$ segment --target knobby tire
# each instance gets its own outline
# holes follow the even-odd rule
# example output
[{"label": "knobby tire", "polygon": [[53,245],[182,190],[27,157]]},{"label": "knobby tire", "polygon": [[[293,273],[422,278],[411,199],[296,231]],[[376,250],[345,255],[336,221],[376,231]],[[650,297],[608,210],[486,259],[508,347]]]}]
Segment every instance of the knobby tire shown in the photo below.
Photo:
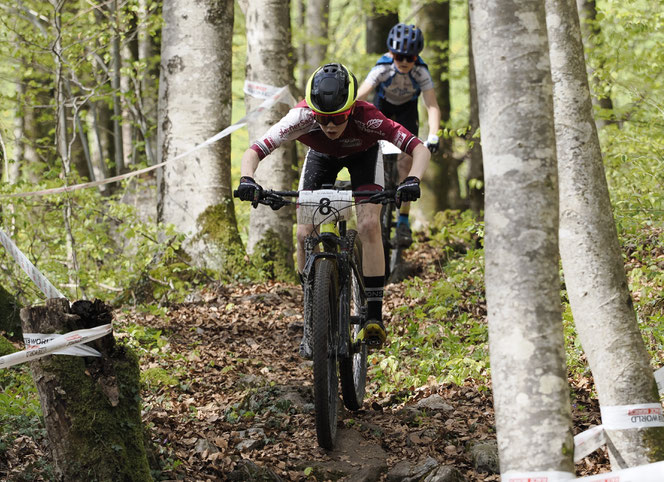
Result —
[{"label": "knobby tire", "polygon": [[339,384],[337,372],[337,325],[338,282],[335,262],[329,259],[323,258],[316,260],[312,303],[313,325],[313,361],[315,414],[317,438],[320,446],[327,449],[333,449],[336,434],[337,418],[337,409]]},{"label": "knobby tire", "polygon": [[[356,411],[362,407],[365,394],[367,369],[367,345],[363,343],[357,347],[357,351],[351,351],[350,356],[339,359],[339,370],[344,404],[349,410]],[[361,291],[362,264],[360,240],[355,230],[349,230],[348,235],[351,256],[350,263],[350,276],[345,289],[348,295],[340,297],[343,301],[340,308],[345,316],[358,316],[362,313],[366,314],[366,296]],[[361,329],[360,325],[350,324],[348,335],[342,333],[341,336],[348,336],[348,346],[352,348],[352,341]]]}]

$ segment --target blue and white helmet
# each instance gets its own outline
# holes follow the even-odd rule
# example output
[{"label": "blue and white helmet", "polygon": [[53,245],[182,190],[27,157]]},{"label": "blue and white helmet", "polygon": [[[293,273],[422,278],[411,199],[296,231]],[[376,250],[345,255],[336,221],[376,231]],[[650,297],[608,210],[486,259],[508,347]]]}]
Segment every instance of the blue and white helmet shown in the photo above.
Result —
[{"label": "blue and white helmet", "polygon": [[414,25],[408,25],[400,23],[390,29],[387,40],[387,46],[390,52],[408,56],[416,56],[423,50],[424,44],[424,40],[423,35],[420,29]]}]

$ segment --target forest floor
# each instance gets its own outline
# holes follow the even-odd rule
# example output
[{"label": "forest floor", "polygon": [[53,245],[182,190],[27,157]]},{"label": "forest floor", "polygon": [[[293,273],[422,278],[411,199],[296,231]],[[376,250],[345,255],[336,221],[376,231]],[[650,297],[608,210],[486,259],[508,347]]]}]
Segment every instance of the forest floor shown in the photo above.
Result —
[{"label": "forest floor", "polygon": [[[129,336],[142,340],[139,348],[143,379],[143,416],[154,448],[152,456],[158,480],[214,481],[231,480],[405,480],[399,476],[440,465],[455,468],[463,481],[498,481],[496,460],[479,460],[471,455],[476,445],[495,446],[494,415],[490,390],[485,388],[487,381],[468,379],[460,386],[431,384],[387,397],[369,395],[359,412],[343,411],[339,419],[338,449],[330,452],[317,447],[313,413],[312,364],[297,356],[302,324],[302,295],[300,286],[280,283],[210,287],[198,293],[192,302],[171,307],[165,316],[148,315],[135,311],[116,311],[114,324],[116,337]],[[8,480],[43,480],[34,469],[47,458],[47,441],[23,435],[7,450]],[[570,379],[575,404],[584,410],[574,414],[575,434],[599,422],[598,404],[590,397],[592,381]],[[608,471],[608,459],[603,448],[576,465],[578,476]],[[401,323],[388,314],[404,300],[400,283],[386,286],[385,309],[389,325]],[[426,285],[436,277],[417,266],[417,260],[427,257],[413,248],[408,257]],[[27,466],[36,478],[26,478]]]}]

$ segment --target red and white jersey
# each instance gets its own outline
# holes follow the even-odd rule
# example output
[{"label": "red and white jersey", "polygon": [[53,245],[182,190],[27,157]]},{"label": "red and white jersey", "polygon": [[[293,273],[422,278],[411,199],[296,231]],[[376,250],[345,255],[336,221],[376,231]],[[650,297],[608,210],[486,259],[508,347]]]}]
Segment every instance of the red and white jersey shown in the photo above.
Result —
[{"label": "red and white jersey", "polygon": [[318,152],[340,158],[355,153],[364,151],[374,145],[380,140],[385,140],[390,142],[406,153],[411,155],[414,148],[422,142],[414,135],[398,123],[387,118],[372,104],[364,101],[355,101],[354,110],[344,131],[340,137],[333,140],[328,138],[314,119],[314,113],[303,100],[290,110],[287,115],[269,129],[264,136],[256,141],[251,147],[258,155],[261,160],[276,149],[284,142],[290,140],[297,140]]}]

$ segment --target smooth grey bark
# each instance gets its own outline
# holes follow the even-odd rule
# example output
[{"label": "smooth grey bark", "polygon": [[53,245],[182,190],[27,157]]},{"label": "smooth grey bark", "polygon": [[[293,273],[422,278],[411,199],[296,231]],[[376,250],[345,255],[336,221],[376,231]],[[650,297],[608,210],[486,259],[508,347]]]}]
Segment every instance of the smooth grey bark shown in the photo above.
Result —
[{"label": "smooth grey bark", "polygon": [[[583,47],[575,0],[546,0],[547,20],[554,91],[555,124],[558,155],[560,200],[560,250],[567,290],[578,334],[589,362],[602,406],[628,405],[660,402],[648,354],[639,329],[629,290],[611,205],[593,113],[583,53]],[[607,430],[609,452],[613,470],[655,462],[664,458],[664,428]]]},{"label": "smooth grey bark", "polygon": [[[159,95],[159,160],[167,161],[190,150],[231,124],[231,84],[233,5],[231,0],[218,1],[206,0],[193,3],[186,0],[166,0],[163,5],[161,72]],[[230,137],[226,137],[183,158],[165,165],[158,189],[160,198],[158,216],[161,221],[174,224],[180,232],[186,233],[190,238],[185,247],[195,263],[220,270],[226,265],[223,250],[234,249],[240,241],[237,229],[231,196],[230,161]]]},{"label": "smooth grey bark", "polygon": [[138,21],[138,61],[146,64],[147,68],[140,82],[140,90],[138,93],[140,122],[143,127],[142,131],[145,142],[146,155],[150,164],[156,163],[156,155],[155,151],[156,143],[156,131],[154,128],[157,115],[157,87],[156,79],[158,76],[152,64],[152,57],[155,55],[153,41],[149,33],[148,28],[149,19],[151,15],[155,15],[158,13],[149,10],[148,0],[138,0],[139,8],[137,13]]},{"label": "smooth grey bark", "polygon": [[109,16],[114,23],[111,44],[111,61],[112,65],[111,84],[113,91],[113,127],[114,157],[116,174],[121,174],[125,171],[124,146],[122,124],[121,73],[122,62],[121,53],[120,36],[117,13],[118,4],[116,0],[112,0],[108,6]]},{"label": "smooth grey bark", "polygon": [[7,182],[14,185],[20,178],[20,167],[23,161],[24,154],[25,118],[24,120],[23,110],[20,105],[25,93],[25,87],[20,78],[15,84],[17,104],[14,116],[14,126],[13,133],[14,135],[13,160],[7,167]]},{"label": "smooth grey bark", "polygon": [[477,80],[480,122],[482,133],[486,188],[485,209],[485,273],[492,380],[501,472],[560,472],[574,476],[571,410],[567,380],[558,275],[558,196],[551,79],[544,4],[536,0],[496,1],[490,0],[470,0],[470,12],[473,50]]},{"label": "smooth grey bark", "polygon": [[318,68],[325,60],[329,41],[328,35],[329,15],[330,7],[329,0],[310,0],[305,3],[304,24],[306,34],[306,40],[303,44],[304,56],[300,63],[304,67],[302,80],[306,81],[317,67]]},{"label": "smooth grey bark", "polygon": [[[291,56],[290,8],[288,0],[249,0],[246,12],[247,58],[246,79],[277,87],[290,86],[294,84],[293,69],[288,60]],[[275,211],[263,205],[251,210],[247,247],[249,254],[264,250],[268,245],[272,254],[279,257],[278,263],[286,267],[286,271],[293,271],[293,235],[294,209],[285,208]],[[283,190],[292,189],[296,174],[293,162],[294,143],[286,143],[261,161],[255,174],[256,181],[264,187]],[[248,130],[250,142],[262,135],[275,123],[288,112],[289,106],[279,102],[270,109],[248,123]],[[245,94],[245,102],[247,113],[253,110],[264,101]],[[275,250],[274,243],[282,245]],[[260,21],[269,17],[270,22]]]}]

